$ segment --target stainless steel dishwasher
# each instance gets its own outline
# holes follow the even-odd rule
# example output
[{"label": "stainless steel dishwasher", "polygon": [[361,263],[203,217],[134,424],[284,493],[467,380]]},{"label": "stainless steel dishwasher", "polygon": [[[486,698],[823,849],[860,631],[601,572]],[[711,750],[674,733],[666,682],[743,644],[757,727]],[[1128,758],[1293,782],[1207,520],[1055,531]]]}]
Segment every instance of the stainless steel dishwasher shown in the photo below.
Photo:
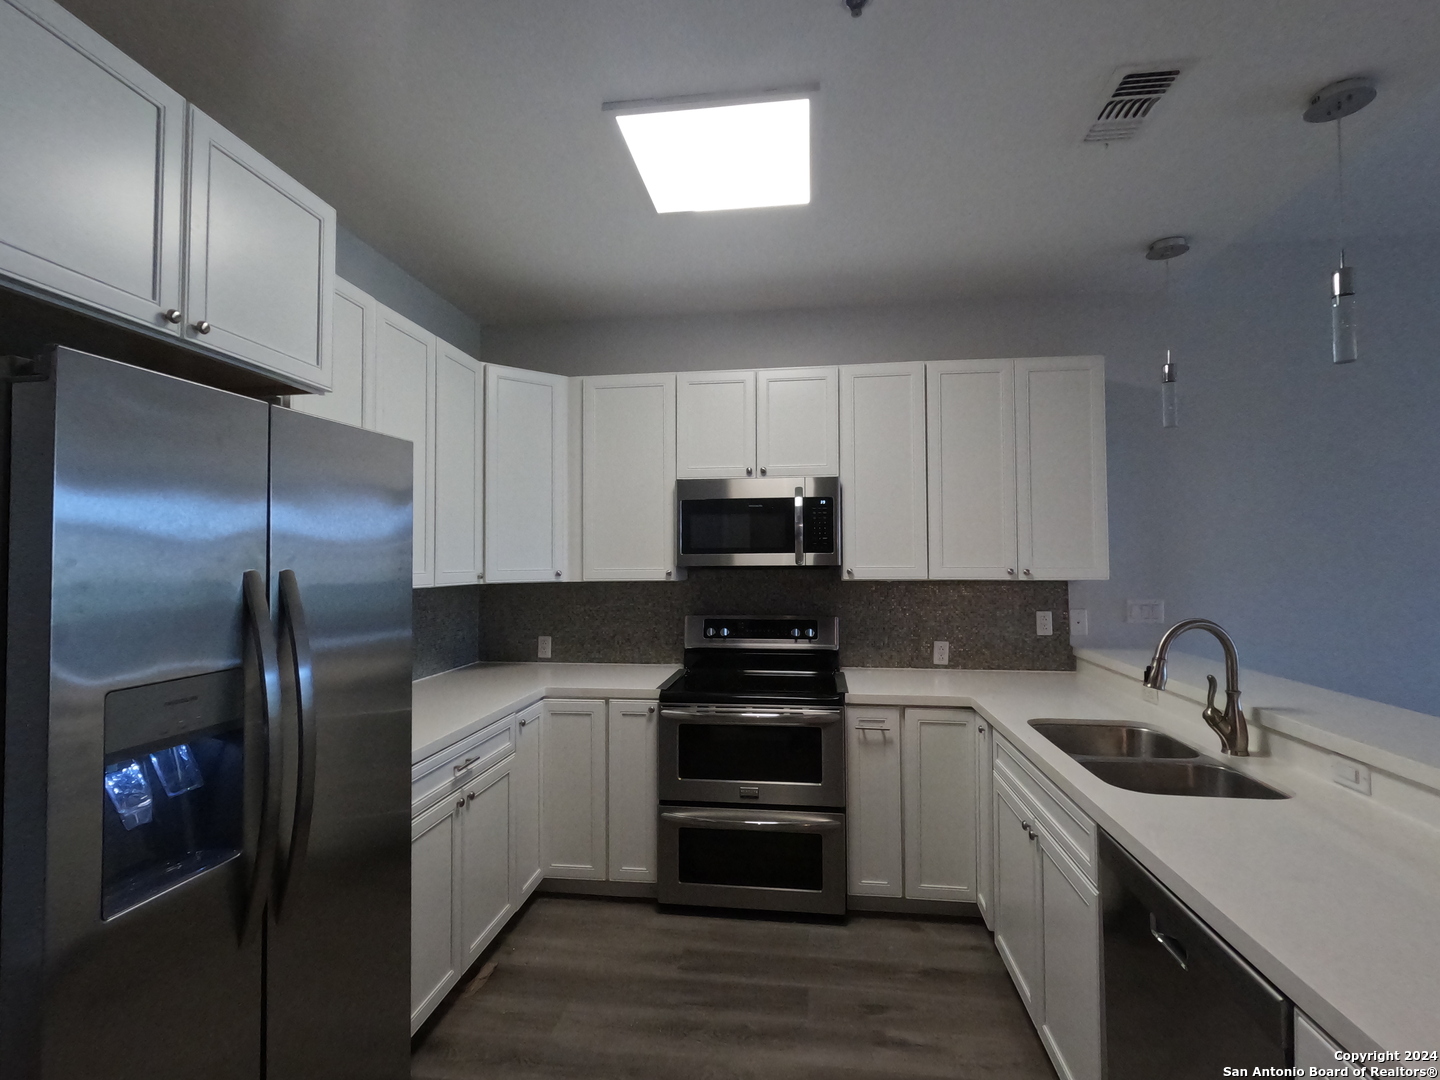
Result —
[{"label": "stainless steel dishwasher", "polygon": [[1105,1075],[1108,1080],[1208,1080],[1223,1075],[1223,1067],[1288,1066],[1293,1056],[1293,1005],[1240,955],[1102,830],[1098,837],[1103,910],[1103,966],[1105,1017]]}]

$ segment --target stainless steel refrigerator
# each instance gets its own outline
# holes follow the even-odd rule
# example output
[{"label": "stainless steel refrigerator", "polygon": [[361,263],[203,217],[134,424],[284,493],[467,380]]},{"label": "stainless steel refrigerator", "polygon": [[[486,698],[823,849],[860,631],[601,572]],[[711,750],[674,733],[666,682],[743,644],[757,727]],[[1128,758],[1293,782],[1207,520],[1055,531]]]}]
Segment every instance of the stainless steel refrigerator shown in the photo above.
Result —
[{"label": "stainless steel refrigerator", "polygon": [[409,746],[411,659],[411,444],[63,348],[41,362],[10,367],[8,611],[5,699],[3,869],[0,891],[0,1071],[6,1079],[221,1080],[392,1080],[409,1074]]}]

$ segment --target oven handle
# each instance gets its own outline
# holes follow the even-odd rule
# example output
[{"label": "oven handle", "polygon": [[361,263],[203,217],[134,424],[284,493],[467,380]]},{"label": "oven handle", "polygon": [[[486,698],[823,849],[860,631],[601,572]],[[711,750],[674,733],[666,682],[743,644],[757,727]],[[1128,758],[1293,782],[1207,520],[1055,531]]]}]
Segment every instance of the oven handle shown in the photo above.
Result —
[{"label": "oven handle", "polygon": [[662,820],[689,827],[790,832],[829,832],[843,829],[843,820],[835,816],[788,812],[767,814],[758,810],[741,810],[712,809],[708,810],[667,810],[660,813]]},{"label": "oven handle", "polygon": [[662,708],[660,714],[663,719],[689,721],[704,721],[716,723],[762,721],[823,726],[840,722],[842,715],[840,710],[822,710],[780,709],[773,710],[747,709],[732,711],[707,711],[667,708]]}]

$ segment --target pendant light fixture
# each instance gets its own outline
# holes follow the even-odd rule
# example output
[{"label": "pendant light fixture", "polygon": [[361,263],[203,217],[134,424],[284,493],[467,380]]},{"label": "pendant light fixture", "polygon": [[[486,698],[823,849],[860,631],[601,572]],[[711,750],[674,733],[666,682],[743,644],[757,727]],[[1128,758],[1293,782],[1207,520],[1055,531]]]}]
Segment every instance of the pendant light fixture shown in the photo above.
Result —
[{"label": "pendant light fixture", "polygon": [[[1164,267],[1163,318],[1167,338],[1173,331],[1170,316],[1170,261],[1190,250],[1188,239],[1182,236],[1170,236],[1153,241],[1146,253],[1147,261],[1161,261]],[[1178,388],[1176,382],[1176,372],[1171,349],[1167,348],[1161,376],[1161,410],[1162,428],[1173,428],[1178,426]]]},{"label": "pendant light fixture", "polygon": [[1358,357],[1354,279],[1354,268],[1346,262],[1344,244],[1346,233],[1346,193],[1344,183],[1343,120],[1357,112],[1375,99],[1377,93],[1373,81],[1367,78],[1351,78],[1328,85],[1313,95],[1303,117],[1307,123],[1335,123],[1337,159],[1337,220],[1340,250],[1339,267],[1331,277],[1332,319],[1332,359],[1335,364],[1353,363]]}]

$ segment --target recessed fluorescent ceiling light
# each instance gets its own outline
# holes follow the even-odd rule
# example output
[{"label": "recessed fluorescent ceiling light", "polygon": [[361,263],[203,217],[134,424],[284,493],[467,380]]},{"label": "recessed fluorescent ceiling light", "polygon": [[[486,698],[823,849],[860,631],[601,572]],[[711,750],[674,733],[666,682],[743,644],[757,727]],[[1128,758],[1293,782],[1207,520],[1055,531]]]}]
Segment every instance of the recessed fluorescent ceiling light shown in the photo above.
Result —
[{"label": "recessed fluorescent ceiling light", "polygon": [[804,98],[621,113],[615,118],[658,214],[809,204],[810,198],[810,99]]}]

